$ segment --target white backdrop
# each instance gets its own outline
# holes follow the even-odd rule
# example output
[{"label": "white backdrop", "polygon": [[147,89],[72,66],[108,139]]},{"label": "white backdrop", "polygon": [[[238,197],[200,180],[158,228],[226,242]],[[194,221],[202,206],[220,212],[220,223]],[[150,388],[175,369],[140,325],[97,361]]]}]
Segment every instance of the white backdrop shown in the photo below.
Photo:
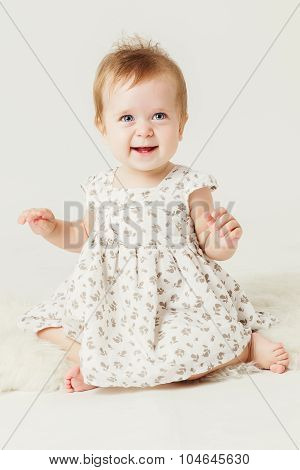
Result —
[{"label": "white backdrop", "polygon": [[[244,230],[236,255],[221,265],[237,278],[241,272],[258,273],[300,271],[299,212],[299,168],[300,68],[299,64],[300,8],[282,30],[297,4],[296,0],[276,1],[272,0],[182,1],[88,1],[29,1],[6,0],[0,8],[1,54],[1,228],[1,289],[23,294],[33,293],[38,300],[48,296],[71,271],[79,255],[61,250],[32,233],[29,227],[17,224],[17,218],[22,210],[32,207],[49,207],[59,219],[64,218],[64,201],[76,201],[83,204],[84,196],[79,184],[88,176],[119,164],[102,144],[93,122],[92,86],[97,65],[115,41],[123,35],[137,33],[158,42],[178,63],[186,78],[189,100],[189,118],[183,139],[172,161],[189,165],[215,175],[220,187],[212,195],[224,207],[234,204],[231,210]],[[196,163],[194,157],[206,145]]]}]

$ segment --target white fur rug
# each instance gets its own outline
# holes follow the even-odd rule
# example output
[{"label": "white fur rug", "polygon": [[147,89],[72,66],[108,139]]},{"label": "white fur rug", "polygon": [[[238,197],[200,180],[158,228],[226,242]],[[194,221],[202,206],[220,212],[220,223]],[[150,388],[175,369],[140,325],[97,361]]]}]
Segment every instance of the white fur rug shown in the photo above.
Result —
[{"label": "white fur rug", "polygon": [[[64,389],[63,379],[65,374],[73,364],[64,358],[65,352],[60,350],[57,346],[40,339],[34,333],[24,332],[17,327],[15,322],[16,316],[27,310],[38,303],[33,297],[24,299],[8,293],[2,293],[0,303],[0,319],[1,323],[0,338],[0,392],[17,390],[47,392]],[[280,322],[269,329],[260,330],[264,336],[275,341],[282,341],[288,351],[292,353],[292,358],[296,358],[295,352],[300,352],[300,273],[287,273],[274,275],[252,275],[236,277],[237,281],[245,291],[256,310],[262,310],[273,313],[279,318]],[[216,381],[223,380],[229,377],[240,377],[247,373],[266,373],[250,363],[233,366],[229,366],[206,376],[200,380]],[[290,367],[295,368],[295,359],[292,359]]]}]

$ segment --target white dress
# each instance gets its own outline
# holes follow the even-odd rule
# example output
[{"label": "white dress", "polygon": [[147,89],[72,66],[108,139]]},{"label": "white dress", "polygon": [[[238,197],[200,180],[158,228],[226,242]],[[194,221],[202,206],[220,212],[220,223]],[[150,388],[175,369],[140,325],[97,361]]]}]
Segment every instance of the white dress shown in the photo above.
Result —
[{"label": "white dress", "polygon": [[205,372],[238,356],[250,341],[252,331],[272,326],[278,319],[269,313],[256,311],[239,284],[215,261],[207,257],[200,248],[188,207],[188,196],[195,189],[206,186],[214,190],[219,186],[213,176],[179,164],[174,166],[158,186],[151,188],[120,189],[111,187],[116,168],[88,177],[81,186],[86,193],[86,204],[92,217],[94,229],[84,244],[77,263],[71,275],[64,280],[48,300],[34,307],[18,317],[18,326],[25,330],[37,331],[47,327],[63,327],[65,335],[81,343],[80,354],[80,365],[85,383],[101,387],[144,387],[186,380],[192,375]]}]

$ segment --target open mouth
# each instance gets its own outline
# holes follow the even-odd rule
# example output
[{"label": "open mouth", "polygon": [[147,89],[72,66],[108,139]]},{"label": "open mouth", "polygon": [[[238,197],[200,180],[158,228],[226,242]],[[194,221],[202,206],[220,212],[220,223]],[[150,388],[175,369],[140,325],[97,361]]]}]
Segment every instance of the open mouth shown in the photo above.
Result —
[{"label": "open mouth", "polygon": [[155,147],[131,147],[131,149],[137,151],[138,153],[147,154],[151,153],[151,152],[157,148],[159,147],[157,146],[153,146]]}]

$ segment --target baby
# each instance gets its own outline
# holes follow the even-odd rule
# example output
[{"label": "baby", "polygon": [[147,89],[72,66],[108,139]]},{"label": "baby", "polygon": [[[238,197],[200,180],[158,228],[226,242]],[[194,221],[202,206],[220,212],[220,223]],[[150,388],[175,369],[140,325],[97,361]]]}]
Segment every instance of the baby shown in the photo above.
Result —
[{"label": "baby", "polygon": [[[86,210],[82,220],[71,222],[57,219],[51,210],[34,208],[23,211],[17,220],[21,224],[28,223],[32,231],[54,245],[80,254],[74,271],[49,300],[36,306],[18,318],[19,327],[35,331],[39,337],[56,344],[67,352],[67,358],[74,363],[64,379],[67,392],[83,391],[98,387],[121,386],[145,387],[185,380],[194,380],[223,367],[251,361],[259,368],[282,374],[289,366],[289,355],[281,342],[273,342],[263,336],[257,329],[271,326],[278,319],[265,312],[256,312],[239,285],[217,262],[229,259],[236,252],[242,229],[237,219],[224,208],[215,209],[211,193],[219,186],[214,177],[172,162],[188,118],[186,84],[180,68],[161,48],[137,36],[118,44],[116,50],[105,56],[98,67],[94,84],[95,122],[103,140],[121,166],[88,177],[82,185],[86,198]],[[113,209],[100,220],[100,207],[106,201]],[[131,237],[130,243],[122,238],[121,234]],[[116,238],[116,225],[120,231]]]}]

